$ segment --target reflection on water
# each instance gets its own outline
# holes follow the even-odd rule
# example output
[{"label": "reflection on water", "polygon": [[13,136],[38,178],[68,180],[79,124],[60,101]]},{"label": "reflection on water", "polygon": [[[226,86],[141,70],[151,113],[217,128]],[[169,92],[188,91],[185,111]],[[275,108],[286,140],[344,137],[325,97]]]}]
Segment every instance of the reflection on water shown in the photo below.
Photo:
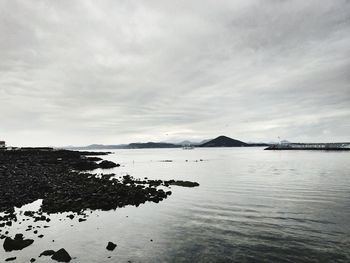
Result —
[{"label": "reflection on water", "polygon": [[[104,212],[100,211],[93,212],[86,222],[79,223],[75,220],[66,219],[60,221],[65,215],[52,216],[51,228],[39,229],[44,236],[41,240],[36,239],[33,245],[19,252],[6,253],[5,257],[17,256],[17,262],[28,262],[30,258],[38,255],[44,250],[66,248],[76,262],[264,262],[350,262],[350,171],[348,165],[350,153],[344,152],[318,152],[300,151],[284,152],[264,151],[260,148],[232,148],[230,149],[198,149],[187,151],[175,149],[118,150],[106,158],[123,164],[112,171],[119,176],[129,174],[137,178],[190,180],[199,182],[200,186],[196,188],[185,188],[172,186],[172,195],[166,200],[158,204],[147,203],[138,207],[127,207],[113,211]],[[12,233],[23,232],[28,222],[12,226]],[[112,241],[118,245],[115,251],[109,252],[105,248],[108,241]],[[42,257],[36,262],[51,262],[51,259]],[[29,238],[34,234],[28,232],[24,235]],[[161,160],[173,160],[165,162]]]}]

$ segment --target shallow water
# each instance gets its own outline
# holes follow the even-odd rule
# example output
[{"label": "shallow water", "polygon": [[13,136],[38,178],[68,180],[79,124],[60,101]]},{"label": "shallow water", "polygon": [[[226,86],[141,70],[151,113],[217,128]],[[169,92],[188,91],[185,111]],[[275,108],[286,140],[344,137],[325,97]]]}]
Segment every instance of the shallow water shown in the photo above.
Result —
[{"label": "shallow water", "polygon": [[[76,218],[59,221],[64,215],[51,216],[50,228],[44,229],[40,228],[38,234],[45,234],[42,239],[35,238],[34,244],[21,251],[6,253],[0,249],[0,259],[17,255],[17,262],[29,262],[30,257],[35,257],[38,262],[53,262],[47,257],[37,257],[43,250],[64,248],[75,258],[70,262],[268,262],[350,262],[350,152],[286,151],[265,151],[261,148],[226,148],[198,149],[192,150],[171,149],[119,150],[105,158],[120,163],[121,167],[110,170],[120,176],[129,174],[137,178],[189,180],[199,182],[201,186],[194,188],[171,186],[172,196],[160,203],[147,203],[138,207],[127,207],[108,212],[98,211],[93,212],[86,222],[78,223]],[[36,236],[31,232],[24,232],[25,226],[33,222],[23,222],[20,226],[17,222],[10,230],[10,234],[23,233],[27,239]],[[116,242],[118,246],[112,253],[104,249],[109,241]],[[172,162],[161,162],[165,160],[172,160]]]}]

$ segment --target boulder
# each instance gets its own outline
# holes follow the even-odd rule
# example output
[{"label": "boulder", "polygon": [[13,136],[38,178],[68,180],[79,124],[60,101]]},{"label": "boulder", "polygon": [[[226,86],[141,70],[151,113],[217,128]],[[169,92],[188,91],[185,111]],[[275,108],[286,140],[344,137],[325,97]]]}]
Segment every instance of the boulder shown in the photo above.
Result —
[{"label": "boulder", "polygon": [[23,234],[16,234],[14,239],[17,240],[23,240]]},{"label": "boulder", "polygon": [[107,250],[112,251],[118,246],[112,242],[108,242],[108,244],[106,248]]},{"label": "boulder", "polygon": [[52,255],[51,259],[55,260],[59,262],[70,262],[71,258],[71,257],[68,253],[64,248],[61,248],[61,249],[57,251]]},{"label": "boulder", "polygon": [[10,252],[14,250],[21,250],[26,247],[30,245],[35,241],[31,239],[13,239],[9,237],[7,237],[4,242],[3,247],[5,251]]},{"label": "boulder", "polygon": [[175,185],[185,187],[195,187],[200,185],[196,182],[186,181],[176,180],[178,181],[172,180],[168,180],[170,181],[165,181],[170,185]]},{"label": "boulder", "polygon": [[113,162],[111,161],[105,160],[100,163],[99,164],[99,168],[106,169],[108,169],[120,166],[120,165]]}]

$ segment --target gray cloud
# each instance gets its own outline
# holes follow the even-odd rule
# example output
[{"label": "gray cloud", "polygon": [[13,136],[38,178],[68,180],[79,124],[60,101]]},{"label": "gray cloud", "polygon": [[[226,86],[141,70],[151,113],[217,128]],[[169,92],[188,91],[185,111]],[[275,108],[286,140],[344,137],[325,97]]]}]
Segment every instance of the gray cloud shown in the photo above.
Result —
[{"label": "gray cloud", "polygon": [[279,136],[294,141],[350,141],[350,1],[344,1],[245,1],[87,1],[24,1],[2,0],[0,4],[0,137],[15,145],[55,145],[99,143],[119,143],[136,141],[159,140],[204,139],[223,134],[244,140],[269,141]]}]

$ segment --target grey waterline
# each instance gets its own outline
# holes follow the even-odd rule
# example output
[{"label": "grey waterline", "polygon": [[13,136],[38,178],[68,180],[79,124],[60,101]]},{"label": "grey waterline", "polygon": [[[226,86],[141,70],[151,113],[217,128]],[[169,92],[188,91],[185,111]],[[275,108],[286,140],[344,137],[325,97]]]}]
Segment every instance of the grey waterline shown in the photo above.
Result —
[{"label": "grey waterline", "polygon": [[[31,257],[39,255],[43,250],[65,247],[76,262],[167,262],[350,262],[350,174],[348,165],[350,152],[308,152],[304,151],[282,152],[268,152],[258,148],[219,149],[198,149],[187,151],[176,149],[119,150],[106,158],[122,164],[122,167],[112,170],[119,176],[128,173],[135,177],[155,179],[174,179],[196,181],[200,183],[200,187],[190,189],[172,186],[173,196],[158,204],[148,203],[139,207],[127,207],[109,212],[95,211],[86,222],[80,223],[71,220],[59,221],[62,216],[53,216],[50,228],[39,230],[45,237],[36,241],[32,246],[15,253],[6,253],[6,257],[17,256],[17,262],[27,262]],[[104,249],[110,239],[118,245],[115,251],[109,252]],[[12,229],[13,233],[24,231],[25,225],[16,225]],[[40,258],[40,262],[51,262],[51,259]],[[160,160],[172,160],[172,162],[160,162]],[[23,233],[29,238],[32,234]]]}]

